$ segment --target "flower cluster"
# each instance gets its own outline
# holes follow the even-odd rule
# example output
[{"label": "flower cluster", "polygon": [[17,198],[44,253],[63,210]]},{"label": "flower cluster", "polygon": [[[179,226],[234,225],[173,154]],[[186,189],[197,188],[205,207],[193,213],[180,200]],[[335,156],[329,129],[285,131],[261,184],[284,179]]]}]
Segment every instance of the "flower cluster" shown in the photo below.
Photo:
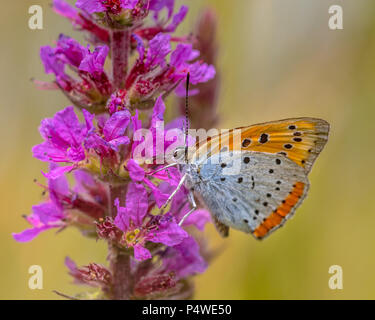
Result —
[{"label": "flower cluster", "polygon": [[[215,67],[202,61],[197,45],[199,35],[177,36],[173,34],[186,15],[189,8],[182,6],[176,12],[174,0],[76,0],[75,8],[63,0],[53,0],[54,11],[70,20],[74,27],[86,33],[89,44],[85,46],[65,35],[60,35],[54,46],[43,46],[39,52],[46,73],[55,76],[52,83],[36,82],[40,87],[58,89],[66,96],[72,105],[56,113],[53,117],[42,120],[39,130],[43,141],[32,149],[34,157],[49,164],[49,171],[43,173],[47,180],[46,186],[38,183],[45,191],[46,201],[32,207],[32,214],[25,218],[32,227],[12,236],[19,242],[30,241],[42,232],[54,228],[60,231],[74,225],[83,235],[108,242],[108,267],[94,263],[79,268],[69,257],[65,260],[70,274],[77,284],[85,284],[98,290],[94,298],[115,299],[189,298],[192,294],[191,276],[204,272],[207,266],[206,252],[200,244],[202,237],[195,237],[211,219],[207,210],[197,209],[180,225],[180,220],[191,209],[184,186],[177,192],[168,206],[163,206],[180,181],[181,174],[177,168],[160,169],[167,149],[180,138],[168,140],[168,131],[183,127],[182,118],[174,119],[160,129],[159,123],[163,123],[166,109],[164,101],[170,95],[180,96],[188,73],[191,84],[197,86],[191,91],[199,104],[200,84],[214,81]],[[151,133],[150,141],[138,134],[146,129]],[[67,176],[73,174],[75,183],[69,184]],[[145,162],[138,161],[140,156],[147,158]],[[161,148],[157,140],[162,140]]]}]

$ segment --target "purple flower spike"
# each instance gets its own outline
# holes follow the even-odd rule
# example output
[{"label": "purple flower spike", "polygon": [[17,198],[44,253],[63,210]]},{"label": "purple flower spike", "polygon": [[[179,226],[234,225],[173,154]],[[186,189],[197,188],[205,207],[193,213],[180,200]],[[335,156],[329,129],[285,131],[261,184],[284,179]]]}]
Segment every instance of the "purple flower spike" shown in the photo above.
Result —
[{"label": "purple flower spike", "polygon": [[202,127],[208,125],[200,109],[211,104],[217,93],[217,81],[210,81],[215,75],[216,46],[214,42],[215,18],[213,14],[203,15],[197,31],[181,36],[174,33],[187,14],[188,6],[177,7],[174,0],[75,0],[74,8],[65,0],[53,0],[53,11],[68,19],[76,30],[85,32],[83,43],[61,34],[54,45],[41,47],[40,56],[46,73],[51,75],[52,82],[34,81],[42,89],[59,89],[72,105],[41,121],[39,129],[43,141],[31,149],[34,157],[49,164],[49,171],[42,174],[48,179],[45,185],[38,183],[44,190],[44,201],[32,207],[32,213],[25,218],[30,227],[22,232],[13,234],[14,239],[20,242],[30,241],[43,231],[53,229],[58,232],[73,226],[88,238],[104,241],[108,244],[108,267],[93,262],[79,267],[68,257],[65,263],[75,283],[96,288],[94,292],[84,293],[77,298],[126,300],[137,299],[192,299],[193,289],[191,277],[206,270],[205,256],[209,258],[201,233],[211,218],[210,212],[199,208],[186,217],[191,208],[188,186],[180,185],[184,171],[182,165],[168,166],[176,146],[196,144],[195,137],[184,135],[185,117],[179,117],[171,121],[168,117],[176,112],[168,110],[164,100],[172,94],[185,95],[185,83],[188,73],[193,86],[189,92],[198,103],[189,123],[194,127],[194,115],[201,119]]}]

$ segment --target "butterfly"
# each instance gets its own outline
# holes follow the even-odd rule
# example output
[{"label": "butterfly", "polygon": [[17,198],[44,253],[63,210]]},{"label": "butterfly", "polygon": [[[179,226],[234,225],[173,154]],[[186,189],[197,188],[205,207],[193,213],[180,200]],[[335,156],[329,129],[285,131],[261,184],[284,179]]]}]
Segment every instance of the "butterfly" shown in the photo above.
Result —
[{"label": "butterfly", "polygon": [[[184,185],[189,189],[189,198],[192,208],[179,223],[181,224],[196,208],[195,195],[201,200],[210,212],[214,223],[221,236],[228,236],[230,227],[251,234],[257,239],[263,239],[282,226],[287,220],[291,218],[306,196],[309,189],[308,175],[316,159],[324,147],[328,139],[329,125],[324,119],[307,118],[294,118],[264,123],[233,129],[196,143],[195,148],[177,147],[173,153],[174,165],[179,165],[182,173],[182,177],[176,189],[167,200],[166,206],[180,188]],[[238,172],[227,174],[228,168],[233,167],[235,163],[240,164]],[[235,133],[240,143],[235,143]]]}]

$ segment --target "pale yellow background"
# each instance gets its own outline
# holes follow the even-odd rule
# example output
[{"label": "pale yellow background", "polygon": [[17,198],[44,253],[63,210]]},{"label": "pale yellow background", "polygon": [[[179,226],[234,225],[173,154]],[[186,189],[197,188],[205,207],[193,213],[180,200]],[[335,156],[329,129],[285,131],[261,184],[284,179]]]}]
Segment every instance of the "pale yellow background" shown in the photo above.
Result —
[{"label": "pale yellow background", "polygon": [[[207,231],[211,245],[223,251],[212,263],[206,273],[196,278],[196,298],[211,299],[308,299],[375,298],[375,214],[374,210],[375,182],[374,166],[375,88],[375,2],[371,0],[278,0],[206,1],[190,0],[191,12],[181,31],[188,32],[196,16],[204,6],[211,5],[219,15],[220,68],[222,81],[219,109],[222,121],[219,126],[226,128],[288,117],[311,116],[324,118],[332,124],[330,141],[310,174],[311,186],[310,194],[292,221],[265,241],[257,242],[251,236],[233,231],[228,239],[221,239],[210,226]],[[52,13],[49,6],[50,1],[40,0],[32,1],[19,0],[2,3],[0,37],[1,103],[0,132],[1,142],[0,181],[1,207],[0,240],[0,299],[55,299],[54,288],[71,295],[84,289],[72,286],[63,263],[66,254],[81,264],[92,262],[105,263],[106,249],[104,243],[85,239],[75,230],[68,230],[56,236],[53,231],[43,234],[31,243],[21,244],[12,240],[11,232],[23,230],[27,226],[20,215],[30,213],[31,206],[41,201],[41,189],[34,185],[33,178],[43,181],[40,171],[47,165],[32,158],[30,148],[41,141],[37,128],[41,119],[52,115],[69,103],[60,92],[38,91],[30,81],[32,77],[43,80],[52,79],[44,74],[39,58],[39,47],[55,40],[60,32],[81,37],[66,20]],[[41,4],[44,10],[44,31],[28,30],[28,7],[32,4]],[[342,4],[344,11],[344,30],[333,31],[328,28],[328,7],[332,4]],[[344,273],[344,290],[334,292],[328,288],[328,267],[334,264],[342,266]],[[44,289],[31,291],[28,287],[28,267],[34,264],[42,265],[44,272]]]}]

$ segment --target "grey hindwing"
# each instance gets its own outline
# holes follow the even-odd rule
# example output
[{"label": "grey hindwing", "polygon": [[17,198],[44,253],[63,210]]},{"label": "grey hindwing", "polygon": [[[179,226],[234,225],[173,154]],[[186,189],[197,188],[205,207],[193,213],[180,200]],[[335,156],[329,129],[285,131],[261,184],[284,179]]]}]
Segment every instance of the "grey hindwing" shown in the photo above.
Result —
[{"label": "grey hindwing", "polygon": [[[234,152],[233,157],[222,158],[220,154],[212,156],[207,163],[197,166],[191,165],[188,170],[188,183],[201,197],[215,219],[226,226],[248,233],[253,231],[277,208],[293,189],[293,185],[298,181],[305,183],[305,194],[308,188],[308,180],[304,169],[282,155],[279,155],[249,151],[250,152]],[[297,206],[301,203],[302,199],[287,218],[292,215]]]}]

